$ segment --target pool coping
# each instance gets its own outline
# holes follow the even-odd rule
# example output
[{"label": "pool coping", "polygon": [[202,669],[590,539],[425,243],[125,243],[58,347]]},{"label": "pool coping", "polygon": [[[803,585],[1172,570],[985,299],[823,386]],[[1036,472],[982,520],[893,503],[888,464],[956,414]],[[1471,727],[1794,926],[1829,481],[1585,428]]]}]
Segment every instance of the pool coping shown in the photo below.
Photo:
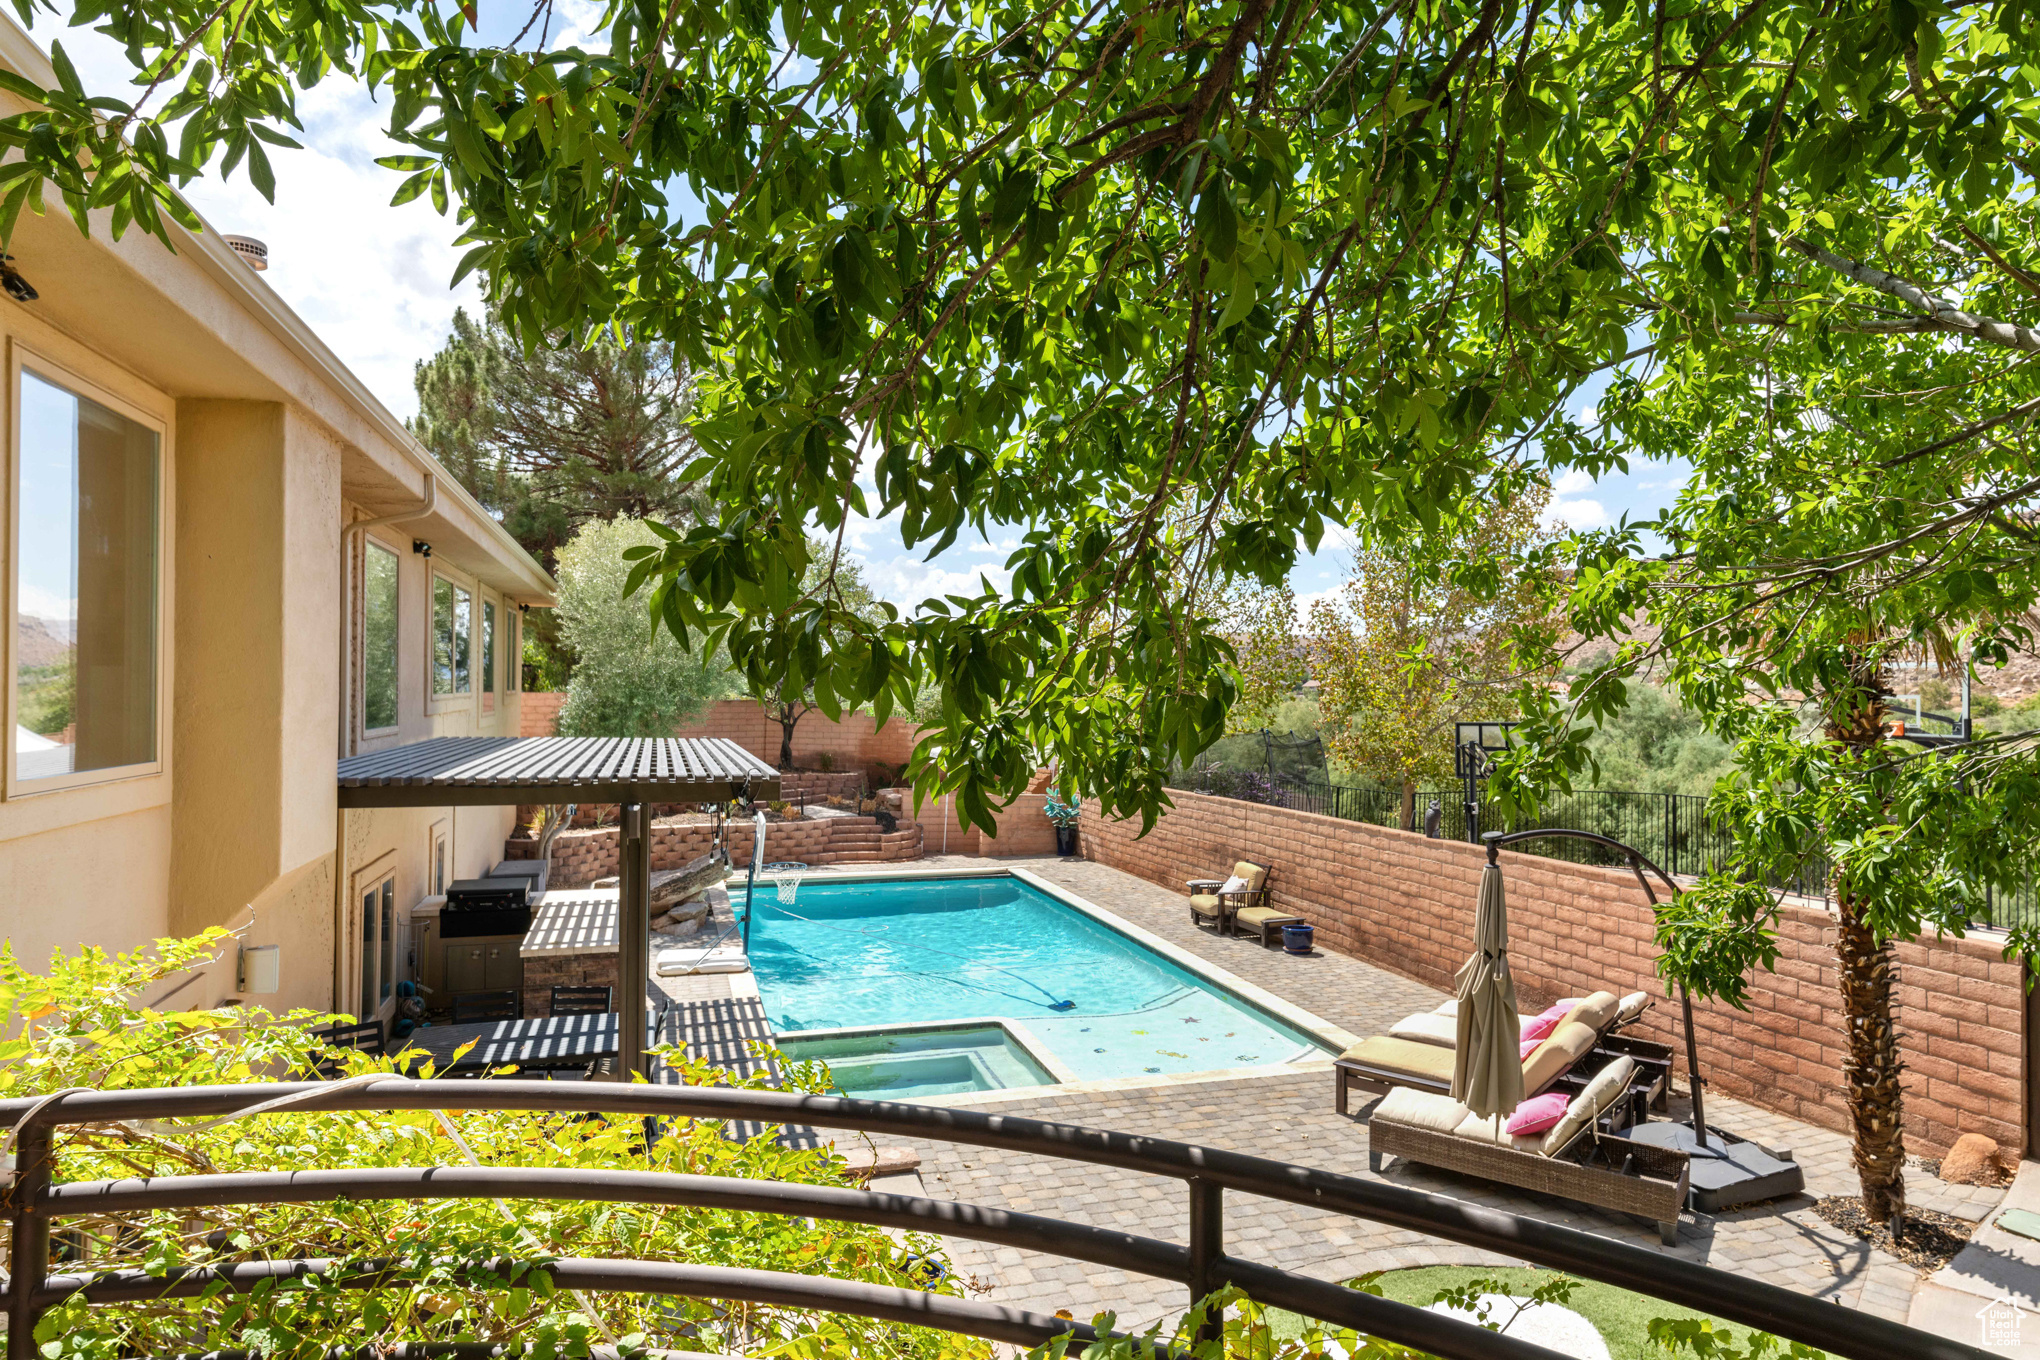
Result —
[{"label": "pool coping", "polygon": [[[1159,1076],[1146,1075],[1094,1079],[930,1099],[926,1104],[969,1105],[1052,1095],[1140,1089],[1242,1079],[1271,1073],[1329,1069],[1338,1054],[1360,1042],[1360,1037],[1021,866],[974,866],[945,868],[825,870],[806,874],[806,882],[823,883],[951,878],[1013,878],[1074,909],[1260,1011],[1304,1033],[1330,1051],[1277,1064],[1203,1070]],[[759,996],[754,972],[729,975],[733,986],[742,979],[744,995]],[[760,873],[761,883],[776,876]]]}]

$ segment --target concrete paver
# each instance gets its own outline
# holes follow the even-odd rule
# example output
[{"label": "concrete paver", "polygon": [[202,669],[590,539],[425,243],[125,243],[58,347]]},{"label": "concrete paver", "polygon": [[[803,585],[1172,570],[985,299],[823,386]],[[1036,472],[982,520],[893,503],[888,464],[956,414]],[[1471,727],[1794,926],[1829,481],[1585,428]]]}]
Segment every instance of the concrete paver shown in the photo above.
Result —
[{"label": "concrete paver", "polygon": [[[1368,1101],[1347,1118],[1334,1114],[1329,1072],[1277,1070],[1244,1078],[1108,1091],[1050,1092],[985,1107],[1000,1112],[1212,1145],[1389,1182],[1575,1227],[1647,1249],[1662,1250],[1653,1224],[1426,1168],[1391,1162],[1377,1178],[1366,1166]],[[1716,1216],[1686,1215],[1672,1253],[1898,1320],[1913,1312],[1918,1272],[1826,1223],[1811,1211],[1813,1198],[1855,1190],[1847,1137],[1717,1095],[1709,1101],[1710,1122],[1768,1146],[1792,1148],[1807,1173],[1808,1195]],[[1191,925],[1184,896],[1119,871],[1085,861],[997,860],[1033,871],[1181,947],[1358,1035],[1381,1033],[1404,1015],[1436,1006],[1444,994],[1359,960],[1324,951],[1299,959],[1246,939],[1220,938]],[[929,1194],[1051,1216],[1185,1242],[1186,1191],[1171,1179],[987,1149],[923,1142],[921,1175]],[[1326,1279],[1427,1264],[1508,1264],[1509,1259],[1387,1226],[1245,1195],[1226,1196],[1228,1248],[1240,1256]],[[990,1299],[1046,1312],[1117,1312],[1123,1324],[1175,1317],[1186,1305],[1177,1286],[1033,1253],[954,1242],[955,1265],[988,1288]],[[1912,1203],[1976,1219],[1992,1211],[2002,1192],[1950,1186],[1918,1172],[1907,1183]],[[988,864],[959,856],[917,862],[916,868]]]}]

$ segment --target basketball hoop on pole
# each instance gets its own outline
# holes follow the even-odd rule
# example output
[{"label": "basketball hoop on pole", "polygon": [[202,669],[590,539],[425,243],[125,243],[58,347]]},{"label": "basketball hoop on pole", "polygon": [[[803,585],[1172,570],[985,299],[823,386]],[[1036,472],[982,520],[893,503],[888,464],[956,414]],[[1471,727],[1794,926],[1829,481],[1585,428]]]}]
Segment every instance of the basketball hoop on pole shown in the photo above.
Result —
[{"label": "basketball hoop on pole", "polygon": [[782,905],[792,905],[797,899],[797,892],[809,867],[804,862],[776,862],[766,866],[765,872],[774,876],[777,898]]}]

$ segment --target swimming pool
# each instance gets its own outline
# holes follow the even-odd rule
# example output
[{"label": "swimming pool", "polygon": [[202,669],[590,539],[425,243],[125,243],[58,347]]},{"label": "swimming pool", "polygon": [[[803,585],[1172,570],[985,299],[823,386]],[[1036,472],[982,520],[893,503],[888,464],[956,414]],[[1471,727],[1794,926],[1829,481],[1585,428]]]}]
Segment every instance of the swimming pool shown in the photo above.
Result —
[{"label": "swimming pool", "polygon": [[780,1034],[994,1017],[1019,1020],[1077,1081],[1276,1065],[1327,1051],[1311,1034],[1269,1014],[1075,908],[1015,878],[997,876],[830,883],[807,879],[792,905],[760,890],[751,926],[750,961],[768,1017]]}]

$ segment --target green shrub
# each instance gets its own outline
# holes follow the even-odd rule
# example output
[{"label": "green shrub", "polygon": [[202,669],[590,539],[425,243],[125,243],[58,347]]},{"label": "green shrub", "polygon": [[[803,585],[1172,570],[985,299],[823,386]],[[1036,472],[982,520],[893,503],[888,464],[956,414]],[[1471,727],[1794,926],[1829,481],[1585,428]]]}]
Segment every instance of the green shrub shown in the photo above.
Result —
[{"label": "green shrub", "polygon": [[[935,1331],[751,1305],[553,1290],[542,1275],[515,1276],[518,1266],[556,1257],[633,1258],[810,1273],[911,1288],[925,1288],[921,1258],[941,1259],[937,1240],[910,1234],[898,1242],[877,1228],[708,1210],[568,1201],[474,1200],[234,1206],[64,1221],[83,1262],[58,1263],[56,1270],[167,1270],[255,1259],[313,1257],[386,1262],[394,1282],[383,1290],[357,1292],[306,1278],[238,1297],[88,1307],[73,1301],[50,1310],[37,1333],[46,1360],[250,1348],[281,1357],[315,1356],[331,1346],[457,1340],[519,1343],[569,1356],[605,1342],[737,1353],[812,1336],[848,1339],[850,1350],[894,1360],[984,1360],[989,1345]],[[648,1151],[638,1121],[461,1109],[447,1112],[268,1113],[207,1129],[204,1121],[63,1128],[54,1141],[60,1181],[304,1168],[459,1165],[468,1160],[454,1133],[483,1165],[627,1169],[849,1185],[843,1161],[830,1150],[794,1151],[767,1138],[730,1142],[716,1121],[679,1121]],[[174,976],[232,945],[222,930],[115,957],[88,947],[34,974],[0,948],[0,1065],[0,1097],[32,1096],[74,1086],[128,1088],[252,1082],[301,1075],[313,1047],[302,1027],[336,1018],[302,1011],[279,1016],[253,1008],[161,1013],[135,1004],[166,990]],[[451,1265],[513,1262],[484,1286],[452,1278]],[[724,1075],[671,1053],[685,1080],[706,1085]],[[392,1060],[347,1053],[351,1073],[391,1070]],[[790,1085],[816,1089],[820,1071],[785,1063]]]}]

